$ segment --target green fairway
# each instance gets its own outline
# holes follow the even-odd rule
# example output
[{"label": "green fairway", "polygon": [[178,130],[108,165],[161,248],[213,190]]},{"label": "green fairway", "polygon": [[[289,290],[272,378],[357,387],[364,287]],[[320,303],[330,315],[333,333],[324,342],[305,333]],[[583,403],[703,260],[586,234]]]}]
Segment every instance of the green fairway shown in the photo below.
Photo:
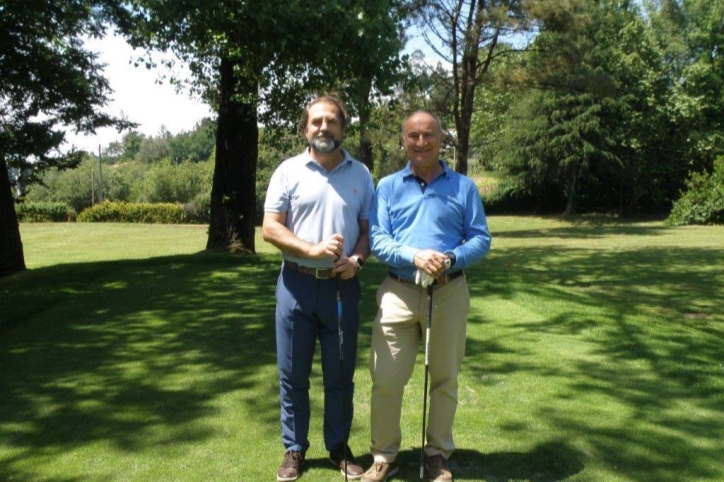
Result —
[{"label": "green fairway", "polygon": [[[22,224],[21,229],[28,271],[0,280],[0,481],[149,481],[273,481],[282,458],[274,334],[274,290],[280,263],[278,252],[257,237],[257,257],[205,252],[206,226],[73,224]],[[489,256],[467,272],[472,302],[455,429],[457,448],[450,461],[457,481],[721,482],[724,475],[724,227],[665,227],[659,222],[624,222],[596,217],[572,222],[536,217],[490,217],[493,246]],[[371,259],[362,272],[363,297],[352,448],[366,468],[369,464],[369,328],[376,311],[375,292],[387,269]],[[421,361],[408,387],[403,414],[403,448],[398,481],[418,481],[423,374]],[[318,359],[313,370],[311,444],[301,481],[339,481],[344,479],[327,461],[321,435],[322,382]]]}]

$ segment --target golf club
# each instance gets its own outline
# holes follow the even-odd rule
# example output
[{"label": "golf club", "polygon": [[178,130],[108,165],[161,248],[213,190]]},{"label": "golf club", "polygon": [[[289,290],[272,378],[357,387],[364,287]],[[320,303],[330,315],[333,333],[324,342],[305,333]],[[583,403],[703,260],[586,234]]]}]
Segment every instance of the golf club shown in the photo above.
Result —
[{"label": "golf club", "polygon": [[433,288],[432,284],[427,286],[427,299],[428,305],[425,336],[425,366],[424,381],[423,404],[422,431],[421,438],[420,461],[420,482],[423,482],[424,478],[424,458],[425,436],[427,405],[428,379],[429,355],[429,345],[432,316],[433,303],[432,302]]},{"label": "golf club", "polygon": [[348,482],[347,465],[347,447],[346,424],[346,402],[344,378],[345,374],[344,363],[344,340],[343,325],[342,321],[343,317],[341,291],[341,276],[338,272],[336,276],[336,290],[338,321],[338,331],[339,345],[341,378],[342,400],[342,426],[344,442],[343,448],[344,452],[343,458],[345,482]]}]

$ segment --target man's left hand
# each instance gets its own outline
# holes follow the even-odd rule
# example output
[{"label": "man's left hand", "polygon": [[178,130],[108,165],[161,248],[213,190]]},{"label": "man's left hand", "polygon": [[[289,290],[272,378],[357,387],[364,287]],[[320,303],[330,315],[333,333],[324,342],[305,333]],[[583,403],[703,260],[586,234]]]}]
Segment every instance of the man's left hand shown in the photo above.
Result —
[{"label": "man's left hand", "polygon": [[342,257],[334,262],[334,272],[340,274],[340,278],[344,280],[352,278],[357,274],[359,270],[359,266],[354,260],[347,257]]}]

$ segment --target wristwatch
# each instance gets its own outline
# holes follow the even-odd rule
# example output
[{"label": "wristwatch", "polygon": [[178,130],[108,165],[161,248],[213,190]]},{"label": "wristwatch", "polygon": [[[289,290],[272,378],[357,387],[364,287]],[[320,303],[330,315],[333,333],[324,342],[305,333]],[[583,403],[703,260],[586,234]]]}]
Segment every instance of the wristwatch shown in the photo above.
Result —
[{"label": "wristwatch", "polygon": [[448,251],[444,253],[448,258],[450,261],[450,265],[453,266],[455,265],[456,261],[456,256],[453,251]]},{"label": "wristwatch", "polygon": [[350,257],[350,259],[354,261],[357,265],[358,267],[358,271],[361,271],[363,267],[364,263],[364,261],[361,256],[357,255],[355,255]]}]

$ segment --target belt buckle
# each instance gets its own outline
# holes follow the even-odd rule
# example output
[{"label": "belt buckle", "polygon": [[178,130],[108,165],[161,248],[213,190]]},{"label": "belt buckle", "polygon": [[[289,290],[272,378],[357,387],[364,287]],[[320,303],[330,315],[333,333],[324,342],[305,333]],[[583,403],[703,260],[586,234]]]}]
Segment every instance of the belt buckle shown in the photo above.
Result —
[{"label": "belt buckle", "polygon": [[327,269],[316,268],[315,271],[315,278],[318,279],[330,279],[329,271],[331,270]]}]

